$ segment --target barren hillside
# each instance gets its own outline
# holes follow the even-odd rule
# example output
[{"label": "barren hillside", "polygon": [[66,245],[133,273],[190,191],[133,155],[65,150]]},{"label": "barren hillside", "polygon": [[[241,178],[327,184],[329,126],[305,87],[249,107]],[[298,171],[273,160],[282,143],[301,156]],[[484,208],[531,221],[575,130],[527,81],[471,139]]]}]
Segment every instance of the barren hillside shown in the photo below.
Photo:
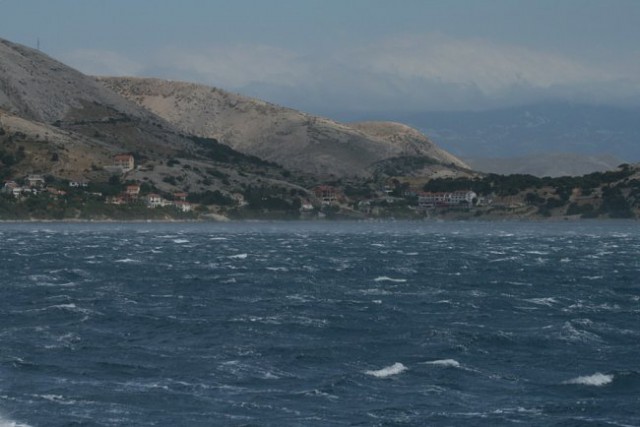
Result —
[{"label": "barren hillside", "polygon": [[402,125],[385,123],[374,124],[347,125],[203,85],[144,78],[101,78],[105,85],[168,121],[186,133],[215,138],[239,151],[281,164],[289,168],[310,172],[318,175],[333,174],[338,176],[367,175],[372,164],[387,158],[402,156],[428,156],[439,162],[465,167],[465,163],[438,148],[419,132]]}]

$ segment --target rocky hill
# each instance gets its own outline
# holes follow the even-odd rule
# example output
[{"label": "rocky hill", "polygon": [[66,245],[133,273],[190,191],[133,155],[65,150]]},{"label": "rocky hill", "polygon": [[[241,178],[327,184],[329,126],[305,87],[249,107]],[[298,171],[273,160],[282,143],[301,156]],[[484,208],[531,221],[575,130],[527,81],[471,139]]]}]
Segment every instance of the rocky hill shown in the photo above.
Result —
[{"label": "rocky hill", "polygon": [[106,88],[90,77],[51,58],[39,51],[0,39],[0,106],[7,112],[24,118],[47,123],[52,123],[58,120],[64,120],[73,114],[74,110],[83,109],[87,104],[101,105],[127,115],[134,117],[151,119],[151,115]]},{"label": "rocky hill", "polygon": [[311,173],[318,176],[330,175],[341,176],[368,176],[373,164],[389,158],[406,156],[425,157],[448,167],[464,169],[468,167],[463,161],[439,148],[419,132],[401,124],[382,122],[348,125],[203,85],[144,78],[100,78],[106,86],[163,118],[186,133],[216,139],[239,151],[281,164],[285,167]]},{"label": "rocky hill", "polygon": [[167,122],[105,87],[93,78],[61,63],[37,50],[0,39],[0,110],[8,115],[39,123],[53,126],[93,139],[102,141],[112,146],[113,151],[135,151],[148,155],[155,151],[166,155],[188,148],[191,143],[179,135],[179,131]]},{"label": "rocky hill", "polygon": [[121,181],[147,183],[149,188],[169,194],[175,191],[188,191],[196,193],[219,191],[225,198],[251,187],[266,187],[282,193],[305,193],[306,177],[294,174],[277,165],[237,152],[213,139],[198,138],[185,133],[170,123],[109,89],[92,77],[87,76],[38,51],[0,39],[0,180],[19,180],[31,174],[47,176],[51,179],[98,182],[107,182],[115,174],[110,168],[117,153],[131,153],[135,156],[136,168],[121,175]]}]

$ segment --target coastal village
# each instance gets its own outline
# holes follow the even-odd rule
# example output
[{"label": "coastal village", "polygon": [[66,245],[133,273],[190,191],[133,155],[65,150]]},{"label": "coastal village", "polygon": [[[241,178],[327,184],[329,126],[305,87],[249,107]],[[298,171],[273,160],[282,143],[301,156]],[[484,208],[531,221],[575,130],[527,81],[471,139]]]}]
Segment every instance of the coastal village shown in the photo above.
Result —
[{"label": "coastal village", "polygon": [[[601,216],[613,218],[637,218],[640,205],[640,173],[636,166],[622,165],[618,171],[591,174],[583,177],[570,177],[547,179],[528,176],[491,176],[468,178],[441,178],[417,182],[401,177],[388,177],[378,180],[361,181],[357,192],[345,182],[316,185],[286,199],[281,194],[267,189],[256,198],[240,191],[227,195],[215,190],[216,197],[203,200],[202,193],[192,193],[182,190],[162,191],[145,181],[140,182],[131,178],[131,173],[145,166],[136,165],[134,154],[120,153],[113,156],[111,163],[103,167],[110,177],[108,184],[81,180],[63,180],[40,174],[32,174],[4,181],[0,194],[17,204],[28,205],[31,200],[45,200],[45,207],[36,218],[47,217],[50,205],[70,205],[73,200],[73,209],[65,209],[64,218],[110,218],[119,212],[118,218],[153,219],[212,219],[216,220],[261,218],[286,219],[445,218],[449,219],[562,217],[569,218],[595,218]],[[83,207],[91,202],[93,207],[91,214],[83,214]]]},{"label": "coastal village", "polygon": [[[10,196],[18,202],[34,196],[46,196],[54,200],[63,199],[71,193],[82,194],[100,201],[106,205],[144,207],[148,209],[169,208],[181,213],[203,214],[211,211],[220,212],[215,206],[204,207],[198,203],[190,202],[190,194],[182,190],[169,193],[149,190],[144,183],[127,180],[128,174],[137,168],[135,157],[129,153],[120,153],[112,157],[112,163],[103,167],[107,171],[121,183],[121,190],[118,194],[108,195],[94,190],[92,183],[86,180],[53,180],[41,174],[30,174],[20,178],[3,181],[2,193]],[[352,215],[371,217],[385,216],[385,209],[396,204],[406,204],[407,200],[412,202],[409,207],[418,215],[437,209],[451,208],[462,209],[469,209],[486,202],[471,190],[447,192],[425,192],[418,188],[403,186],[396,180],[389,180],[366,197],[349,197],[339,186],[322,184],[309,189],[306,197],[300,199],[298,209],[301,218],[322,218],[340,212],[348,212]],[[247,202],[241,193],[231,195],[236,207],[246,206]]]}]

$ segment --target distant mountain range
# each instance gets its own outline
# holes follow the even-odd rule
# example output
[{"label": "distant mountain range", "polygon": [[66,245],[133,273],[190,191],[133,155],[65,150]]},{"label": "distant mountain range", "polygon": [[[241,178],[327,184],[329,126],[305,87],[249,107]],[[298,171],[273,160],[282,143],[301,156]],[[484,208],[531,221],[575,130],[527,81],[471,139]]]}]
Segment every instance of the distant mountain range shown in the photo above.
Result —
[{"label": "distant mountain range", "polygon": [[540,177],[580,176],[595,172],[611,171],[624,162],[610,155],[585,155],[570,153],[548,153],[544,154],[507,158],[477,158],[465,159],[470,166],[477,171],[507,175],[514,174],[528,174]]},{"label": "distant mountain range", "polygon": [[[627,108],[564,103],[555,102],[476,112],[438,112],[391,114],[385,117],[405,123],[420,130],[445,149],[469,162],[473,167],[486,172],[501,172],[519,171],[538,175],[542,173],[557,176],[566,172],[579,174],[603,170],[621,163],[631,163],[640,161],[640,108]],[[352,120],[377,119],[378,114],[334,114],[346,121]]]}]

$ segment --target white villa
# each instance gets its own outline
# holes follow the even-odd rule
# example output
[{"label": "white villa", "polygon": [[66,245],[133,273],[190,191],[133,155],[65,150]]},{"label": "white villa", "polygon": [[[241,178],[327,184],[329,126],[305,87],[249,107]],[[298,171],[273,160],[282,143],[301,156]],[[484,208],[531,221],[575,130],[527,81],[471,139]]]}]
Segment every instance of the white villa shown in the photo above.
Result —
[{"label": "white villa", "polygon": [[431,193],[433,192],[420,193],[418,196],[418,204],[420,208],[441,207],[447,207],[465,205],[469,207],[473,206],[474,199],[477,200],[477,194],[474,192],[469,190],[467,191],[445,192],[439,192]]}]

